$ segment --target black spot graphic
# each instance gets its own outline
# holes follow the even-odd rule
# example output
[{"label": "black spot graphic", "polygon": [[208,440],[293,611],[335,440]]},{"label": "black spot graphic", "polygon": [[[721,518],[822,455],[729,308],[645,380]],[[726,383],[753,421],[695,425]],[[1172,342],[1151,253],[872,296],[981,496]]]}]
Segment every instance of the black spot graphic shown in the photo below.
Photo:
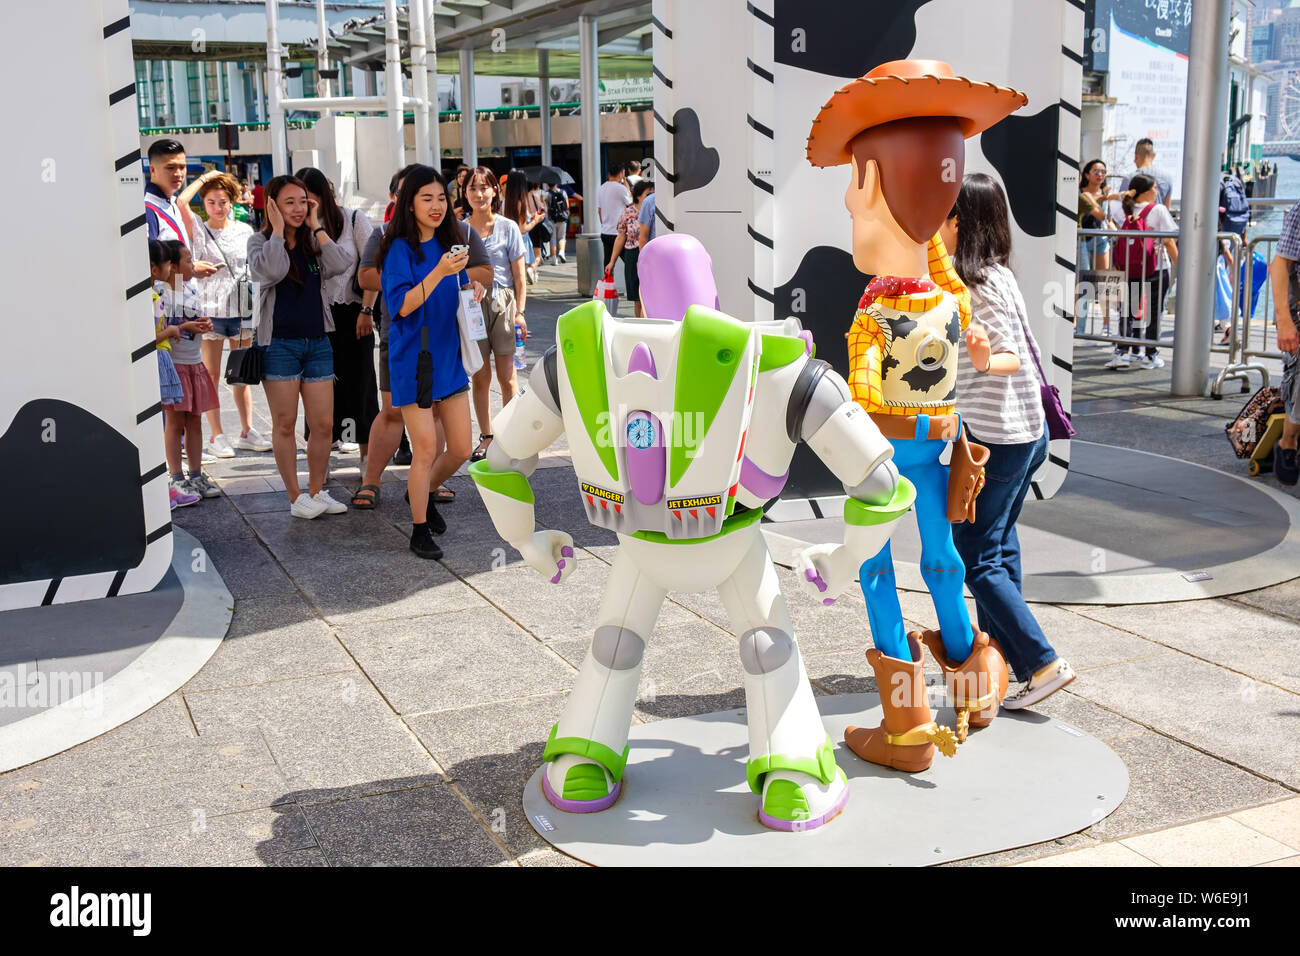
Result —
[{"label": "black spot graphic", "polygon": [[1054,235],[1056,231],[1057,163],[1059,120],[1059,105],[1053,105],[1036,114],[1027,116],[1011,115],[980,135],[981,146],[985,155],[1000,175],[1016,222],[1027,235],[1041,237]]},{"label": "black spot graphic", "polygon": [[[0,479],[0,496],[7,504],[0,516],[0,540],[7,543],[0,551],[0,585],[127,569],[140,564],[146,549],[139,452],[131,442],[93,414],[73,404],[53,399],[36,399],[23,405],[0,440],[0,460],[6,464]],[[95,473],[93,515],[89,514],[84,477],[90,462]]]},{"label": "black spot graphic", "polygon": [[675,131],[673,138],[673,155],[674,171],[677,178],[673,185],[674,195],[706,186],[715,178],[720,167],[719,153],[715,148],[704,146],[699,118],[693,109],[685,108],[676,111],[673,120]]},{"label": "black spot graphic", "polygon": [[908,318],[905,314],[897,317],[885,317],[886,323],[890,326],[894,340],[896,340],[904,338],[917,327],[917,323],[914,319]]},{"label": "black spot graphic", "polygon": [[888,375],[900,366],[899,360],[892,355],[886,355],[881,363],[881,369],[882,377],[888,377]]},{"label": "black spot graphic", "polygon": [[945,333],[948,341],[954,345],[960,344],[961,338],[960,315],[960,310],[955,307],[945,328]]},{"label": "black spot graphic", "polygon": [[901,376],[903,382],[916,391],[927,392],[941,384],[947,375],[947,369],[942,366],[929,370],[915,366]]},{"label": "black spot graphic", "polygon": [[856,79],[881,63],[906,58],[912,53],[917,34],[915,13],[931,0],[874,0],[851,2],[844,0],[776,0],[774,7],[774,60],[779,63],[827,75]]},{"label": "black spot graphic", "polygon": [[955,403],[957,395],[957,389],[955,383],[952,388],[942,401],[949,404]]},{"label": "black spot graphic", "polygon": [[[790,281],[774,290],[774,314],[781,319],[793,315],[813,334],[818,358],[827,361],[840,375],[848,377],[847,333],[852,325],[859,301],[870,278],[857,270],[849,253],[835,247],[817,246],[807,251]],[[790,477],[782,493],[782,498],[801,498],[843,494],[842,485],[804,444],[799,444],[792,462]],[[796,294],[802,309],[795,312]]]}]

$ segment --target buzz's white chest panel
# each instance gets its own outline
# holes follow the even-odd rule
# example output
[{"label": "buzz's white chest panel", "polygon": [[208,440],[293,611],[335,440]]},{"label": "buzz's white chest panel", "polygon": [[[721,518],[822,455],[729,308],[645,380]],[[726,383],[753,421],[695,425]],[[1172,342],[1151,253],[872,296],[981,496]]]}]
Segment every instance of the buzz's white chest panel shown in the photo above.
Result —
[{"label": "buzz's white chest panel", "polygon": [[[693,539],[717,534],[734,506],[745,437],[750,423],[759,344],[756,333],[745,334],[739,348],[717,349],[711,355],[689,345],[700,337],[690,337],[683,353],[683,323],[651,319],[619,319],[605,316],[597,354],[587,354],[582,362],[559,347],[560,402],[585,512],[592,523],[621,533],[660,532],[673,539]],[[603,401],[593,417],[592,371],[603,370]]]}]

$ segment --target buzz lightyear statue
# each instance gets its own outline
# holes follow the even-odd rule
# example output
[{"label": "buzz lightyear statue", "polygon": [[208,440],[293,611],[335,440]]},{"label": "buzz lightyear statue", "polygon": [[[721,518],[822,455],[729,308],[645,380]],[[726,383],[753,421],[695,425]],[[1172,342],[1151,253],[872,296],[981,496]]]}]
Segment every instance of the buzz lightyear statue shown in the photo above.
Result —
[{"label": "buzz lightyear statue", "polygon": [[642,249],[639,265],[645,320],[609,316],[599,302],[589,302],[559,317],[555,346],[532,369],[527,387],[494,421],[495,438],[486,458],[469,469],[498,532],[535,569],[559,585],[575,568],[572,538],[561,531],[535,530],[533,494],[528,481],[540,453],[564,431],[569,438],[578,493],[590,523],[616,532],[620,543],[596,623],[594,638],[569,700],[545,747],[542,787],[551,805],[569,812],[603,811],[618,799],[628,754],[627,739],[646,645],[668,591],[718,591],[739,639],[749,729],[748,785],[760,797],[759,820],[774,830],[805,830],[821,826],[842,810],[849,793],[814,701],[777,576],[759,528],[762,507],[785,483],[796,444],[804,440],[847,487],[845,542],[809,560],[837,595],[853,583],[860,562],[879,552],[915,495],[890,461],[892,449],[838,374],[811,356],[811,337],[796,322],[744,323],[719,312],[709,256],[696,239],[678,234],[658,237]]}]

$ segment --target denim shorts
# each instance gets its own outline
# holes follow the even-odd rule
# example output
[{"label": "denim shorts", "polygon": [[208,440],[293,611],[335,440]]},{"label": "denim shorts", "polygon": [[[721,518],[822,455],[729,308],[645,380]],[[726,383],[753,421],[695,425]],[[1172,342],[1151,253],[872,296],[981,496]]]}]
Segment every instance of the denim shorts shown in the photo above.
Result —
[{"label": "denim shorts", "polygon": [[[1081,259],[1090,256],[1104,255],[1110,251],[1110,238],[1106,236],[1090,236],[1079,239]],[[1084,269],[1091,269],[1093,263],[1085,262]]]},{"label": "denim shorts", "polygon": [[327,335],[310,338],[272,338],[271,344],[264,349],[263,379],[271,381],[286,381],[301,380],[304,384],[334,380],[333,352]]},{"label": "denim shorts", "polygon": [[240,337],[243,320],[237,316],[227,318],[212,318],[212,331],[204,334],[204,340],[221,340]]}]

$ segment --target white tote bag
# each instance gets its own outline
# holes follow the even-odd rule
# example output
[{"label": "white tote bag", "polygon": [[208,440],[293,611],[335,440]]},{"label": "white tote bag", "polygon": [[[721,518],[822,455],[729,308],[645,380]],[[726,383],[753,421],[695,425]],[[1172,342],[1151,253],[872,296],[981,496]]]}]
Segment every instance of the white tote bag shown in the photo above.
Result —
[{"label": "white tote bag", "polygon": [[488,337],[481,304],[474,300],[472,288],[465,288],[458,291],[459,300],[457,314],[457,322],[460,340],[462,363],[467,373],[472,376],[479,371],[483,363],[480,342]]}]

